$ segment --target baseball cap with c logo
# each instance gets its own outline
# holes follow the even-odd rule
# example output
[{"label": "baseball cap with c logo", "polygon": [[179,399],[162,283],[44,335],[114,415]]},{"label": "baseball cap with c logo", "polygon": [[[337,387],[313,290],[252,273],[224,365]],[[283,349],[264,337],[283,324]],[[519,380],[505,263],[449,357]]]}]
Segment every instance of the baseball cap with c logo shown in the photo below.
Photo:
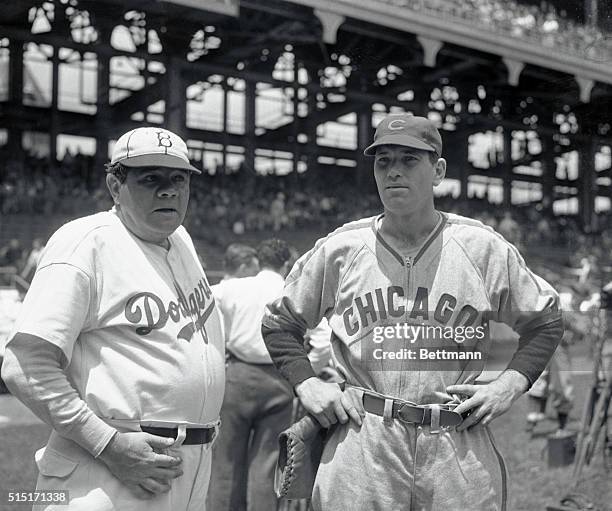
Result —
[{"label": "baseball cap with c logo", "polygon": [[364,154],[368,156],[374,156],[376,152],[376,148],[383,145],[397,145],[414,148],[435,153],[441,156],[442,150],[442,140],[439,131],[429,119],[405,113],[399,114],[390,114],[385,117],[377,127],[374,137],[374,142],[364,150]]}]

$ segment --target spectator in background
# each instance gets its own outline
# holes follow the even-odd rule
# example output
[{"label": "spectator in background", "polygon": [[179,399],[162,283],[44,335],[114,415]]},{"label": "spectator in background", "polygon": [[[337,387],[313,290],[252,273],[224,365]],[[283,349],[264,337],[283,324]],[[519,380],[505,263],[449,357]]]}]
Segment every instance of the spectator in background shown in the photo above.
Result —
[{"label": "spectator in background", "polygon": [[269,511],[277,509],[277,500],[273,490],[274,470],[278,454],[278,435],[290,425],[293,409],[293,393],[291,387],[274,368],[261,334],[261,322],[266,305],[281,296],[285,278],[290,268],[292,255],[289,246],[283,240],[269,239],[258,245],[257,256],[261,269],[257,275],[238,279],[227,279],[212,288],[215,299],[224,319],[226,348],[229,356],[226,372],[226,390],[221,412],[222,429],[213,448],[213,471],[209,494],[210,508],[215,511]]},{"label": "spectator in background", "polygon": [[41,239],[39,238],[34,238],[34,241],[32,241],[32,249],[28,255],[25,265],[21,271],[21,278],[27,282],[31,282],[35,272],[43,250],[45,247]]},{"label": "spectator in background", "polygon": [[278,232],[283,226],[287,224],[287,218],[285,210],[285,196],[283,192],[279,192],[271,203],[270,206],[270,213],[273,231]]},{"label": "spectator in background", "polygon": [[26,260],[25,265],[20,274],[22,280],[18,285],[16,279],[16,284],[20,293],[24,294],[33,278],[44,248],[44,244],[40,238],[35,238],[32,243],[32,248]]},{"label": "spectator in background", "polygon": [[545,412],[547,401],[550,400],[552,407],[557,415],[558,431],[565,430],[573,404],[574,394],[574,387],[572,379],[572,360],[569,348],[583,333],[580,329],[580,323],[577,316],[579,307],[576,301],[574,291],[571,287],[564,284],[559,284],[559,301],[564,317],[564,323],[566,327],[563,337],[558,347],[545,370],[527,393],[530,404],[530,410],[527,415],[527,431],[533,432],[536,424],[546,418]]},{"label": "spectator in background", "polygon": [[545,215],[546,214],[542,214],[537,222],[536,227],[538,239],[547,243],[551,241],[552,235],[550,224]]},{"label": "spectator in background", "polygon": [[5,246],[0,248],[0,267],[5,267],[8,271],[5,273],[1,273],[0,278],[2,278],[4,285],[10,285],[12,281],[11,275],[15,275],[21,266],[24,255],[24,250],[20,241],[16,238],[12,238]]},{"label": "spectator in background", "polygon": [[20,265],[23,256],[24,250],[20,241],[16,238],[12,238],[4,247],[0,248],[0,266],[12,266],[16,267]]},{"label": "spectator in background", "polygon": [[578,283],[581,285],[587,284],[588,280],[592,273],[593,269],[595,265],[595,258],[592,256],[586,256],[581,258],[580,264],[580,268],[574,271],[578,276]]},{"label": "spectator in background", "polygon": [[259,263],[257,257],[257,252],[253,247],[238,243],[233,243],[228,246],[225,252],[223,264],[225,274],[223,280],[234,278],[250,277],[256,275],[259,271]]},{"label": "spectator in background", "polygon": [[511,211],[506,211],[503,216],[498,225],[497,230],[506,240],[515,245],[520,245],[521,237],[520,227],[510,212]]}]

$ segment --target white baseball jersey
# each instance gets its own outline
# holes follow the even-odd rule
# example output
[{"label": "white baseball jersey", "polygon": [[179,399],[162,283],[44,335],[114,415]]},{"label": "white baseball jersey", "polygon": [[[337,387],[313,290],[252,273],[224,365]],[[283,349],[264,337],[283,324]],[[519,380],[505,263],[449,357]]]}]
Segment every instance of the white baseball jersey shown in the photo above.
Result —
[{"label": "white baseball jersey", "polygon": [[[442,214],[442,219],[414,255],[398,253],[379,232],[381,217],[364,219],[347,224],[316,243],[313,249],[300,258],[287,278],[283,297],[270,305],[264,320],[264,338],[277,368],[294,386],[314,374],[305,353],[298,350],[305,329],[328,317],[332,332],[332,354],[339,372],[350,385],[420,404],[454,402],[454,397],[446,393],[447,385],[472,383],[481,372],[492,345],[486,327],[489,318],[509,324],[522,336],[519,348],[507,367],[521,372],[532,383],[544,368],[563,331],[556,292],[528,269],[517,250],[493,230],[476,221],[452,214]],[[335,428],[325,446],[312,497],[312,508],[316,511],[340,509],[350,501],[353,511],[386,510],[506,510],[506,470],[487,428],[479,425],[465,431],[438,431],[397,420],[387,422],[380,416],[367,413],[360,429],[351,423]],[[438,354],[484,354],[482,359],[459,358],[447,360],[430,359]],[[407,329],[392,329],[387,340],[382,334],[389,325]]]},{"label": "white baseball jersey", "polygon": [[278,273],[272,270],[264,269],[254,276],[241,278],[227,279],[212,287],[224,323],[227,348],[231,353],[245,362],[257,364],[268,364],[272,363],[261,334],[261,321],[265,311],[266,304],[278,298],[282,293],[284,285],[284,278]]},{"label": "white baseball jersey", "polygon": [[66,372],[73,385],[95,414],[114,425],[145,420],[154,420],[208,423],[218,418],[224,391],[224,349],[220,320],[210,288],[188,233],[182,226],[169,236],[170,250],[143,241],[129,232],[112,210],[76,220],[65,225],[52,236],[45,249],[14,330],[43,338],[61,349],[69,362]]}]

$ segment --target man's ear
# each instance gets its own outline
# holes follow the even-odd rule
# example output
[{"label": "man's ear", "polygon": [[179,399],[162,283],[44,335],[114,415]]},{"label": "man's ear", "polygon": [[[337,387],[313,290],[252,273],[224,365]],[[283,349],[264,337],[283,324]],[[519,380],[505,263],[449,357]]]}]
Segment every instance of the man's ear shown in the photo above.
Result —
[{"label": "man's ear", "polygon": [[445,158],[438,158],[438,159],[434,166],[434,174],[433,185],[438,186],[442,181],[445,177],[446,173],[446,168],[447,166]]},{"label": "man's ear", "polygon": [[120,180],[114,175],[108,172],[106,176],[106,181],[107,187],[110,193],[115,204],[119,204],[119,196],[121,184]]}]

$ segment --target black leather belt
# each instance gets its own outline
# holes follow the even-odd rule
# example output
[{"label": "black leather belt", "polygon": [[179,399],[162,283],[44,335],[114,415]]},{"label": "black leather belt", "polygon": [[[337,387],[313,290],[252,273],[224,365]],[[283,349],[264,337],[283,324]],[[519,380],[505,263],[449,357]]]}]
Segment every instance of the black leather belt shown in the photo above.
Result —
[{"label": "black leather belt", "polygon": [[[186,434],[184,442],[183,440],[183,445],[200,445],[210,443],[215,438],[216,428],[213,427],[209,428],[186,428]],[[142,431],[153,435],[177,439],[178,433],[178,428],[170,428],[146,426],[141,426]]]},{"label": "black leather belt", "polygon": [[[454,427],[459,425],[463,419],[461,415],[453,411],[441,407],[427,406],[417,406],[406,403],[400,400],[392,400],[391,417],[404,422],[430,426],[435,428],[440,427]],[[365,411],[384,417],[385,403],[386,399],[382,397],[370,394],[364,393],[363,398],[363,403]],[[434,412],[434,408],[437,408]]]}]

